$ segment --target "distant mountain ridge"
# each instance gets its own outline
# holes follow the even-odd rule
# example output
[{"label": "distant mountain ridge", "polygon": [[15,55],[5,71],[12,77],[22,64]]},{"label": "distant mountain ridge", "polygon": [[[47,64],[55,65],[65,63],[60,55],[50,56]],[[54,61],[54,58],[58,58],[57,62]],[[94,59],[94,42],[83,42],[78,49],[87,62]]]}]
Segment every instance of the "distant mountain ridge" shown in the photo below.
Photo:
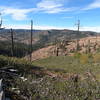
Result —
[{"label": "distant mountain ridge", "polygon": [[[33,30],[33,51],[36,51],[42,48],[46,48],[44,47],[55,45],[55,44],[64,40],[67,41],[75,39],[79,38],[78,39],[92,36],[96,36],[97,34],[96,32],[84,31],[82,31],[78,33],[77,31],[70,30],[64,29],[66,30],[58,30],[54,29],[56,30]],[[14,36],[14,40],[16,55],[21,55],[23,52],[23,55],[21,57],[28,54],[29,53],[30,37],[31,30],[19,29],[14,29],[13,32]],[[5,30],[0,30],[0,52],[1,52],[0,54],[5,54],[9,56],[11,51],[11,36],[10,29],[3,29]],[[21,53],[18,52],[20,51]]]},{"label": "distant mountain ridge", "polygon": [[[49,44],[54,43],[56,41],[69,40],[74,39],[87,37],[92,36],[96,36],[97,34],[96,32],[88,31],[81,31],[78,33],[77,31],[65,29],[63,30],[58,30],[54,29],[56,30],[52,29],[54,30],[33,30],[33,44],[38,42],[38,43],[42,42],[45,43],[46,41],[46,45]],[[14,41],[21,42],[21,43],[25,43],[29,44],[30,38],[30,36],[31,30],[23,29],[14,29],[13,31],[14,37]],[[5,41],[9,40],[7,41],[11,40],[11,36],[10,29],[3,29],[5,30],[0,30],[0,40],[5,40],[3,41],[7,40]],[[99,33],[98,35],[100,35]]]}]

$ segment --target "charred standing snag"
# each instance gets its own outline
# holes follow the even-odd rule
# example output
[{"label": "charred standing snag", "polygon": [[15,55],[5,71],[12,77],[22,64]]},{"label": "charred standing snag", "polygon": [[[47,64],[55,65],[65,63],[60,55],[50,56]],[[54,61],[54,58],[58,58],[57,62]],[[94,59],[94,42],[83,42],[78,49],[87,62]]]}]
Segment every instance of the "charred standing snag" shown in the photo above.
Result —
[{"label": "charred standing snag", "polygon": [[32,61],[32,48],[33,36],[33,21],[31,19],[31,29],[30,42],[30,61]]},{"label": "charred standing snag", "polygon": [[[79,51],[79,38],[77,36],[76,45],[76,52]],[[76,24],[78,29],[77,32],[78,36],[80,33],[80,21],[79,19],[77,24]]]},{"label": "charred standing snag", "polygon": [[14,55],[14,41],[13,30],[11,29],[10,33],[11,31],[11,54],[13,58]]}]

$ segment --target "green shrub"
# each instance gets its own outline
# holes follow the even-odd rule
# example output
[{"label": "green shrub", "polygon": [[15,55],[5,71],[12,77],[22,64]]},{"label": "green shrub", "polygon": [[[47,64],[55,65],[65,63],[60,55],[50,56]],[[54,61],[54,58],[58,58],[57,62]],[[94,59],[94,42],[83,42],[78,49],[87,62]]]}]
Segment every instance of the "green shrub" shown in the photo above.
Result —
[{"label": "green shrub", "polygon": [[80,58],[81,54],[82,53],[74,53],[74,57],[78,59]]}]

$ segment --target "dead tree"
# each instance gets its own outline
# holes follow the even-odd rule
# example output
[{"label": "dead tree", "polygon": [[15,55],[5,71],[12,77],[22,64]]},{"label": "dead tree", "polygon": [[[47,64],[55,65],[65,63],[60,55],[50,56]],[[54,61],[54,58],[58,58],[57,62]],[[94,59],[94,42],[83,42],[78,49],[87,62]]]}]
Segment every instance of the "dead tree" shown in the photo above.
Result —
[{"label": "dead tree", "polygon": [[59,47],[57,47],[56,50],[56,56],[59,56]]},{"label": "dead tree", "polygon": [[5,29],[3,28],[2,27],[2,23],[3,23],[1,15],[1,12],[0,15],[0,30]]},{"label": "dead tree", "polygon": [[90,40],[88,40],[87,52],[85,53],[90,53],[91,52],[90,45]]},{"label": "dead tree", "polygon": [[98,40],[98,35],[97,34],[99,33],[96,33],[96,38],[95,49],[96,53],[97,52]]},{"label": "dead tree", "polygon": [[32,61],[32,53],[33,49],[32,48],[33,36],[33,21],[31,19],[31,28],[30,41],[30,61]]},{"label": "dead tree", "polygon": [[[2,17],[0,20],[0,30],[2,26]],[[0,15],[1,17],[1,12]]]},{"label": "dead tree", "polygon": [[[77,36],[76,45],[76,51],[79,51],[79,38]],[[80,30],[80,21],[79,19],[77,24],[76,24],[78,29],[77,32],[79,36]]]},{"label": "dead tree", "polygon": [[11,32],[11,55],[13,58],[14,54],[14,40],[13,31],[12,28],[10,34]]}]

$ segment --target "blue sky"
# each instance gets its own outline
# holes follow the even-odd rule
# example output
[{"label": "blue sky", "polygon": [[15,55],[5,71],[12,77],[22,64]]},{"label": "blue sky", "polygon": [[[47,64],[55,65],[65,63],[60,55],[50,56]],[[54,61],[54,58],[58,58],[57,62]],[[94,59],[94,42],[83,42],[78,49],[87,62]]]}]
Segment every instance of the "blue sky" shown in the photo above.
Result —
[{"label": "blue sky", "polygon": [[80,19],[81,23],[81,30],[87,30],[96,31],[100,31],[100,0],[0,0],[0,12],[2,13],[3,21],[4,21],[3,24],[6,28],[25,28],[29,29],[30,27],[30,20],[33,19],[34,23],[34,28],[37,29],[76,29],[75,23],[76,24],[78,19]]}]

